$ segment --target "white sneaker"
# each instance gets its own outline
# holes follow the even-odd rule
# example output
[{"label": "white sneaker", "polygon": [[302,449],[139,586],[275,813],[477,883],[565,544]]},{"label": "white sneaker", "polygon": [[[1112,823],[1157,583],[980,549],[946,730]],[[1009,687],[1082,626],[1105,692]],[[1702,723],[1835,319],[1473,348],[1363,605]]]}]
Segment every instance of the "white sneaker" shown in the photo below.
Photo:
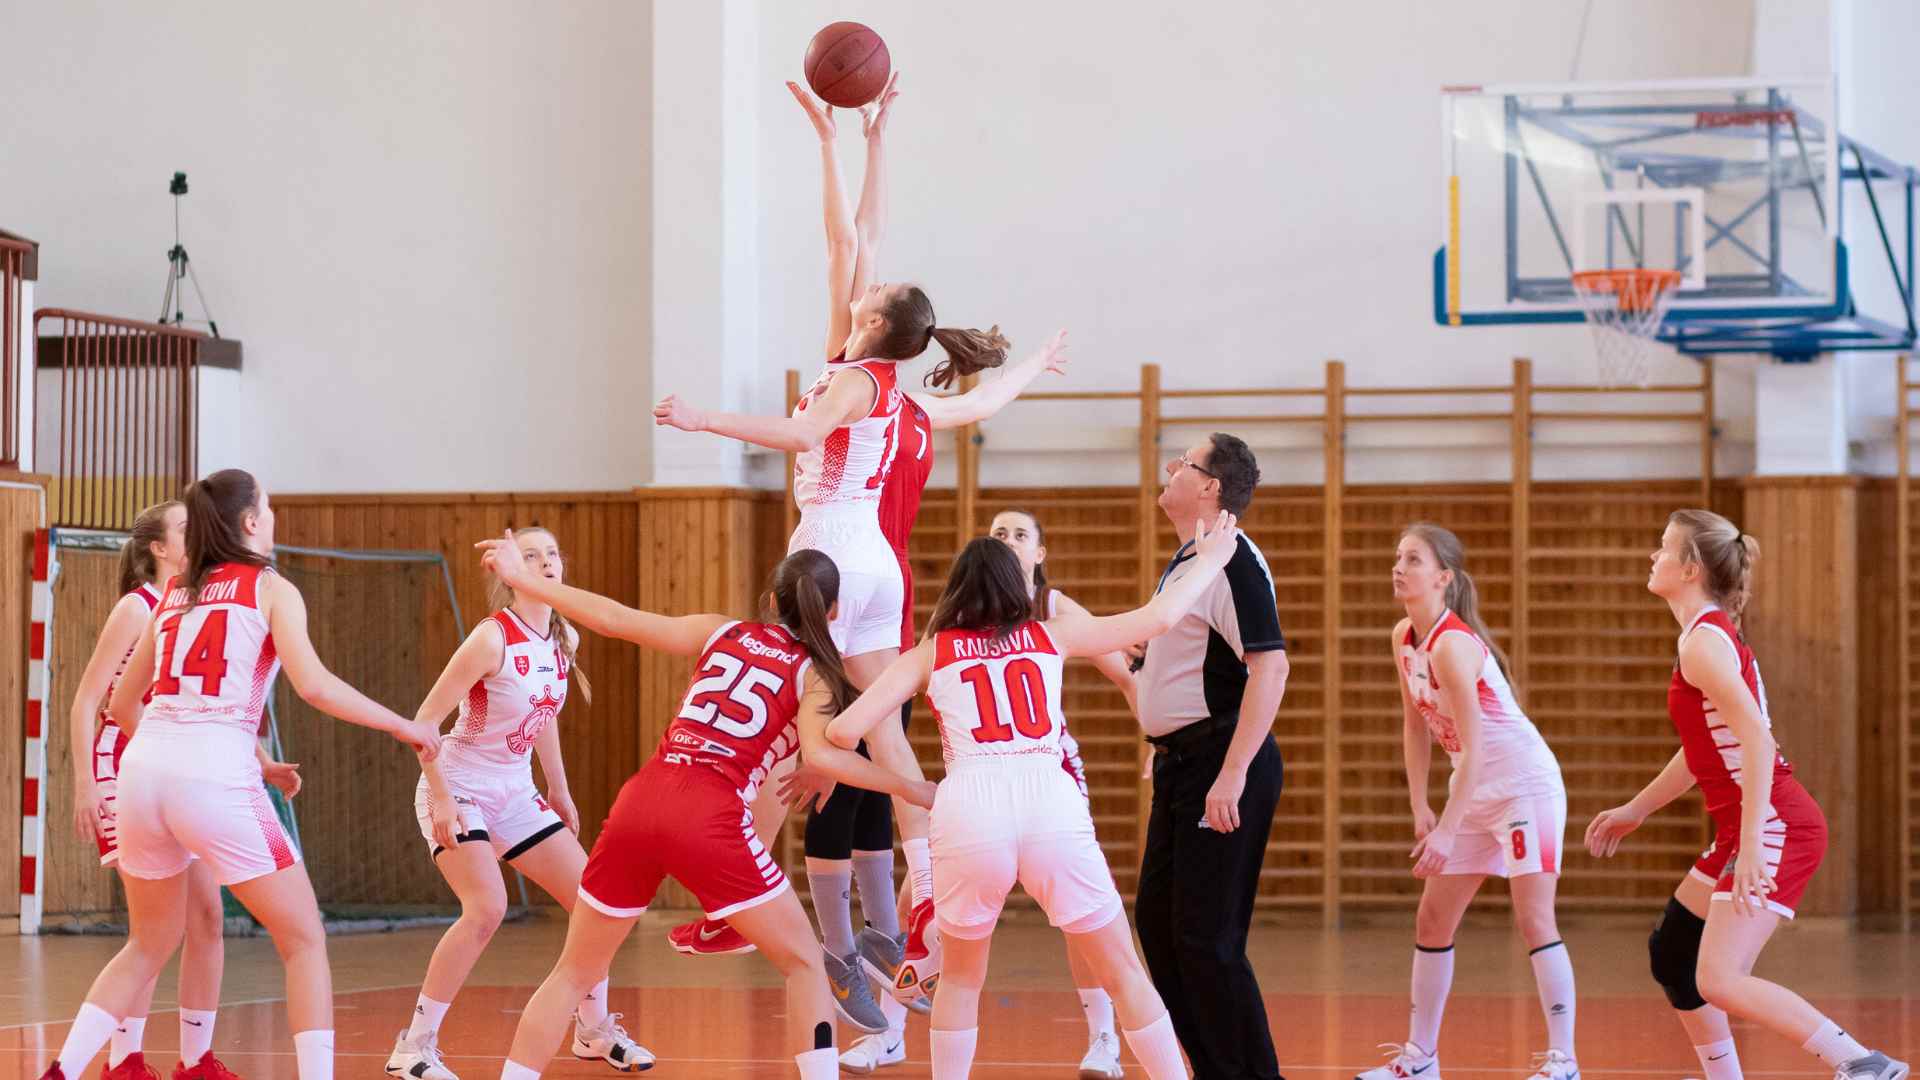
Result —
[{"label": "white sneaker", "polygon": [[859,1039],[846,1051],[841,1054],[839,1059],[842,1070],[855,1075],[868,1075],[883,1067],[898,1064],[905,1060],[904,1043],[904,1032],[890,1032],[867,1035]]},{"label": "white sneaker", "polygon": [[429,1033],[416,1041],[409,1041],[407,1031],[402,1031],[397,1038],[393,1051],[386,1063],[385,1070],[389,1075],[414,1080],[460,1080],[457,1076],[444,1065],[437,1048],[437,1033]]},{"label": "white sneaker", "polygon": [[1356,1074],[1355,1080],[1441,1080],[1437,1056],[1410,1042],[1405,1044],[1380,1044],[1390,1058],[1388,1064]]},{"label": "white sneaker", "polygon": [[1092,1038],[1090,1045],[1079,1066],[1079,1080],[1121,1080],[1125,1075],[1119,1060],[1119,1049],[1116,1037],[1112,1032],[1102,1032]]},{"label": "white sneaker", "polygon": [[1575,1059],[1557,1050],[1534,1054],[1536,1069],[1531,1080],[1579,1080],[1580,1071]]},{"label": "white sneaker", "polygon": [[634,1041],[618,1022],[623,1013],[611,1013],[603,1024],[596,1028],[589,1027],[577,1017],[572,1046],[572,1054],[580,1060],[602,1060],[618,1072],[637,1072],[649,1070],[656,1063],[654,1054]]}]

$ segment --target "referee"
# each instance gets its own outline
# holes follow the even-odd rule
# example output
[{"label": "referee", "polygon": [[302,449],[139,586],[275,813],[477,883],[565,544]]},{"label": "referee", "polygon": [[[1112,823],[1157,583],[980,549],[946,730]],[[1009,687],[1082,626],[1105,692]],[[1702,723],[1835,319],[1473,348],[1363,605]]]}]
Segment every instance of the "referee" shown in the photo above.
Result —
[{"label": "referee", "polygon": [[[1136,923],[1147,966],[1199,1080],[1276,1080],[1280,1076],[1261,991],[1245,952],[1254,900],[1282,783],[1282,760],[1270,734],[1289,671],[1271,576],[1262,552],[1243,533],[1225,571],[1187,616],[1146,648],[1137,684],[1138,717],[1154,753],[1151,813],[1138,881]],[[1240,438],[1218,432],[1168,463],[1159,503],[1183,541],[1159,583],[1177,580],[1191,565],[1194,524],[1224,511],[1244,514],[1260,476],[1255,456]]]}]

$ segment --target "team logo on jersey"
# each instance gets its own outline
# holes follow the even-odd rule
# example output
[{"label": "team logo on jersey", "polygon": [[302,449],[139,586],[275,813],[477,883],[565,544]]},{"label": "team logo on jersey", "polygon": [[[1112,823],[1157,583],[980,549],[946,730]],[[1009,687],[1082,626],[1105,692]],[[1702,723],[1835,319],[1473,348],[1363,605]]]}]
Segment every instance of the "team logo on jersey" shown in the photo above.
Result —
[{"label": "team logo on jersey", "polygon": [[518,674],[524,677],[529,673],[530,667],[530,659],[523,655],[517,655],[513,658],[515,668]]},{"label": "team logo on jersey", "polygon": [[533,707],[514,732],[510,733],[507,738],[508,749],[515,754],[525,754],[531,749],[535,740],[557,716],[561,700],[553,696],[550,687],[543,686],[541,694],[528,698]]}]

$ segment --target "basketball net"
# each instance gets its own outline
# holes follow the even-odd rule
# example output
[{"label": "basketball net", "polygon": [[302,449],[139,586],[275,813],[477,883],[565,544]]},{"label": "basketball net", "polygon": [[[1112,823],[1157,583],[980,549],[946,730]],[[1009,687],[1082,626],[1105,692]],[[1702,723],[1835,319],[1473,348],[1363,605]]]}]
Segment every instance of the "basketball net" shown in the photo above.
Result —
[{"label": "basketball net", "polygon": [[1601,385],[1609,387],[1648,386],[1652,357],[1657,348],[1656,337],[1682,275],[1674,270],[1625,269],[1575,272],[1571,283],[1593,331]]}]

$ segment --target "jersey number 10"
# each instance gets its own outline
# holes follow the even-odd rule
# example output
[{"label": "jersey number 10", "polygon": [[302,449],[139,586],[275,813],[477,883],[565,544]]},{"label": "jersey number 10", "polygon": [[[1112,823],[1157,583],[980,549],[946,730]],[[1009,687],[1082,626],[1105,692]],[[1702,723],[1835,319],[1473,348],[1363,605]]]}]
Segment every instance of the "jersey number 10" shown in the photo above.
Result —
[{"label": "jersey number 10", "polygon": [[972,732],[974,740],[981,744],[1012,741],[1016,734],[1033,739],[1044,739],[1051,731],[1051,715],[1042,672],[1036,662],[1026,658],[1017,658],[1007,663],[1001,675],[1012,714],[1011,727],[1001,715],[992,684],[992,673],[985,664],[975,664],[963,670],[959,676],[975,691],[979,723]]}]

